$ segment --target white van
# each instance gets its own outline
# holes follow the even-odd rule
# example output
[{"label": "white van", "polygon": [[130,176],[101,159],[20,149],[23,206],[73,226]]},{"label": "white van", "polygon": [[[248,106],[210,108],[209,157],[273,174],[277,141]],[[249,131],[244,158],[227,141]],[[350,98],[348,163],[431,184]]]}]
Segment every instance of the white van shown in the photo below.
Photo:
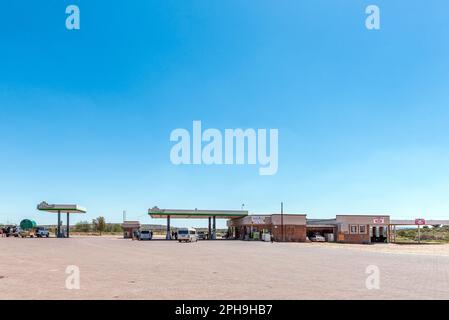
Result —
[{"label": "white van", "polygon": [[138,239],[141,240],[152,240],[153,234],[154,233],[150,230],[143,230],[139,232],[139,235]]},{"label": "white van", "polygon": [[196,229],[192,228],[179,228],[177,232],[178,237],[178,241],[181,242],[183,241],[188,242],[198,241],[198,237]]}]

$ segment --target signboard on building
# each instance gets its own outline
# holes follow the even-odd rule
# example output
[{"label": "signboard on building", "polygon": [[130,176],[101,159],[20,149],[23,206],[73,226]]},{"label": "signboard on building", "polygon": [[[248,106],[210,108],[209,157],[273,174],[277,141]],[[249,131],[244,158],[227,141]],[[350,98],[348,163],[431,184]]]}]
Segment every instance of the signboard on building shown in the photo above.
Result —
[{"label": "signboard on building", "polygon": [[418,219],[415,219],[415,225],[425,225],[426,223],[425,219],[420,218],[416,218]]},{"label": "signboard on building", "polygon": [[378,217],[380,218],[374,218],[373,221],[374,224],[383,224],[385,223],[385,219],[382,217]]},{"label": "signboard on building", "polygon": [[252,224],[266,224],[265,221],[265,217],[257,216],[253,216],[252,218],[251,216],[251,220]]}]

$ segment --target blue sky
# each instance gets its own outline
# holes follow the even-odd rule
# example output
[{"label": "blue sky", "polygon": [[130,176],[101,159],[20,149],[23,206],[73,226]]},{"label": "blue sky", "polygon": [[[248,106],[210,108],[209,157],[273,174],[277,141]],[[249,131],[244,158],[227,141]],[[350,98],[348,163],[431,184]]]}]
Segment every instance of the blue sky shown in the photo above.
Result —
[{"label": "blue sky", "polygon": [[[4,1],[0,5],[0,222],[19,222],[23,218],[33,218],[40,224],[56,222],[53,216],[36,212],[35,207],[43,199],[51,203],[77,203],[88,208],[88,215],[73,218],[72,222],[104,215],[108,221],[121,222],[123,209],[129,218],[148,223],[164,223],[160,220],[152,220],[145,214],[148,208],[156,205],[162,208],[240,209],[242,202],[251,213],[278,212],[282,200],[287,213],[307,213],[310,217],[325,218],[340,213],[386,213],[398,218],[449,218],[449,29],[446,22],[449,3],[445,0],[419,1],[303,0],[153,1],[48,0],[44,1]],[[178,127],[191,130],[192,120],[201,120],[204,128],[275,128],[279,130],[279,170],[275,176],[259,176],[257,166],[174,166],[170,161],[170,132]],[[370,4],[379,5],[381,12],[381,30],[371,32],[365,28],[365,8]],[[65,7],[70,4],[79,5],[81,13],[81,30],[69,31],[65,28]],[[177,221],[175,225],[206,225],[198,222]]]}]

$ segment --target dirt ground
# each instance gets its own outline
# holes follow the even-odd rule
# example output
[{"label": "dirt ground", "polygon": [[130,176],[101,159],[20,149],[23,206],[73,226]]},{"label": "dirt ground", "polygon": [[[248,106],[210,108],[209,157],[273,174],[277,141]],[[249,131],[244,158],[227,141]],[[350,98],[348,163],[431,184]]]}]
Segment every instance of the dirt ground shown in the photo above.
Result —
[{"label": "dirt ground", "polygon": [[[143,242],[122,239],[118,237],[74,237],[69,239],[22,239],[0,238],[0,299],[449,299],[449,245],[398,245],[390,244],[368,245],[350,245],[323,243],[275,243],[232,241],[202,241],[195,243],[179,243],[175,241],[154,240]],[[66,268],[71,265],[78,266],[80,273],[80,289],[66,289]],[[379,272],[379,289],[368,289],[365,282],[372,274],[365,272],[374,266]]]}]

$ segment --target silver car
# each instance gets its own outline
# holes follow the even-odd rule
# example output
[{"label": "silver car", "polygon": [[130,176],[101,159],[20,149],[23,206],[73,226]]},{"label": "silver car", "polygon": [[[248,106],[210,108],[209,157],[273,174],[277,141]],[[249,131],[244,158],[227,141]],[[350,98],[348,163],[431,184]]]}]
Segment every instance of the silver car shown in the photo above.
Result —
[{"label": "silver car", "polygon": [[309,238],[311,240],[309,241],[316,242],[324,242],[326,241],[324,236],[323,236],[319,234],[315,234]]},{"label": "silver car", "polygon": [[152,238],[152,231],[146,230],[142,230],[144,231],[140,231],[139,236],[139,240],[151,240]]}]

